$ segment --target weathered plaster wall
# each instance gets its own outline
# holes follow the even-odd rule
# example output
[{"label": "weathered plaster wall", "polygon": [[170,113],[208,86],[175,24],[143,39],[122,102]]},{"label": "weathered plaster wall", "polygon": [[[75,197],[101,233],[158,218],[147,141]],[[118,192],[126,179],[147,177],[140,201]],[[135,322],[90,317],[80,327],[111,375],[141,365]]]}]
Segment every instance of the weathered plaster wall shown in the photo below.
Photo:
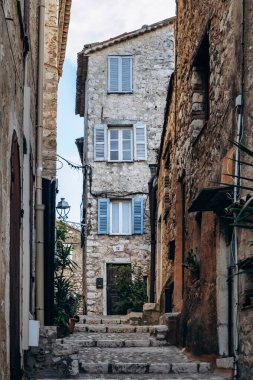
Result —
[{"label": "weathered plaster wall", "polygon": [[[87,161],[92,167],[92,192],[110,192],[121,195],[125,192],[133,192],[148,193],[148,181],[150,177],[149,164],[155,163],[161,135],[168,82],[174,67],[173,48],[173,26],[167,26],[142,35],[137,38],[130,39],[90,55],[89,60],[87,83],[88,105],[87,118],[88,122],[87,137]],[[148,205],[147,196],[143,194],[145,207],[144,234],[127,236],[97,236],[97,199],[89,194],[87,202],[87,226],[88,232],[86,254],[86,299],[89,313],[102,313],[106,311],[106,296],[105,291],[106,283],[104,283],[104,290],[96,289],[96,277],[105,277],[106,262],[132,262],[141,265],[145,274],[148,272],[150,248],[149,244],[150,238]],[[132,124],[141,121],[147,125],[147,132],[148,156],[147,161],[124,163],[93,162],[93,129],[95,124],[104,123],[117,125],[117,121],[127,124]],[[133,94],[118,95],[114,94],[107,94],[107,58],[109,54],[133,56]],[[115,247],[119,245],[123,247],[122,252],[114,252]],[[133,197],[129,194],[128,199]]]}]

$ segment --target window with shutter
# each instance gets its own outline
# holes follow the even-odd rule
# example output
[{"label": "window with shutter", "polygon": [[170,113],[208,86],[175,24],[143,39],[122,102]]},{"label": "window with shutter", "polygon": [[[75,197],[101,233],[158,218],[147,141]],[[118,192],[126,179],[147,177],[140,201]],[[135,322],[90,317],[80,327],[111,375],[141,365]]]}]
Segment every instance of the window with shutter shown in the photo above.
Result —
[{"label": "window with shutter", "polygon": [[97,161],[102,161],[106,159],[106,134],[107,130],[106,125],[100,124],[99,125],[95,125],[94,132],[94,160]]},{"label": "window with shutter", "polygon": [[109,232],[109,199],[105,198],[99,198],[98,201],[98,234],[108,234]]},{"label": "window with shutter", "polygon": [[143,199],[141,198],[133,198],[132,203],[132,233],[135,234],[143,234]]},{"label": "window with shutter", "polygon": [[109,161],[131,161],[133,160],[132,135],[132,128],[109,128],[108,133],[109,133],[108,144],[109,157]]},{"label": "window with shutter", "polygon": [[134,126],[134,133],[135,153],[135,160],[146,160],[147,158],[147,150],[146,131],[146,125],[141,123],[136,123]]},{"label": "window with shutter", "polygon": [[132,92],[132,56],[108,56],[108,92],[115,93],[127,93]]},{"label": "window with shutter", "polygon": [[116,201],[111,201],[110,206],[110,234],[117,235],[127,235],[131,234],[131,202],[128,200],[114,200]]}]

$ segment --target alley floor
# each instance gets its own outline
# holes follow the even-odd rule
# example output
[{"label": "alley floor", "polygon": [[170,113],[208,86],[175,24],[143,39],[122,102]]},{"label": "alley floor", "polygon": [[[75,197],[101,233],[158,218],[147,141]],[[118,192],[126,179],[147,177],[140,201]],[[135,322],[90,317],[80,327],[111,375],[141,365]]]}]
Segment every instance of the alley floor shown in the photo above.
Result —
[{"label": "alley floor", "polygon": [[120,318],[93,318],[83,317],[75,328],[75,332],[68,337],[56,340],[53,349],[53,360],[56,364],[57,370],[45,369],[37,369],[30,379],[59,379],[63,378],[74,379],[100,379],[123,380],[142,379],[151,380],[156,379],[181,380],[224,380],[228,378],[214,373],[211,363],[191,360],[179,348],[167,345],[166,336],[166,326],[146,326],[132,325]]}]

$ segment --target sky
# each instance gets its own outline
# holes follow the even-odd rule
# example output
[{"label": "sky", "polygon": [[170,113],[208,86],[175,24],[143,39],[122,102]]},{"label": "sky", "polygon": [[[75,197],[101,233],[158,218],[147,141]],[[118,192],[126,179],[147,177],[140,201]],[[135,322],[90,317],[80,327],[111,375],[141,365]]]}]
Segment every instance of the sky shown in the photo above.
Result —
[{"label": "sky", "polygon": [[[141,27],[146,24],[151,24],[173,16],[175,15],[175,0],[72,0],[71,14],[66,54],[62,77],[60,80],[58,94],[58,111],[57,124],[58,134],[57,145],[58,154],[74,164],[81,165],[80,159],[78,153],[75,143],[75,139],[83,136],[83,119],[75,114],[76,61],[78,52],[82,50],[84,44],[102,41],[125,32],[130,32]],[[59,163],[57,172],[59,192],[57,196],[57,202],[64,197],[71,207],[68,220],[74,222],[80,222],[80,210],[82,186],[82,174],[81,170],[73,169],[63,161],[63,166]]]}]

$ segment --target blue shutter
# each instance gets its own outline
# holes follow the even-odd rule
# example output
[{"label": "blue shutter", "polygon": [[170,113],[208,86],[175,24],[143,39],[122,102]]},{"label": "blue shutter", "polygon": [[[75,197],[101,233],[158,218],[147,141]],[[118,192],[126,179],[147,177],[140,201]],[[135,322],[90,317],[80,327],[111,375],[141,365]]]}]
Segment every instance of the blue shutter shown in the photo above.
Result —
[{"label": "blue shutter", "polygon": [[122,92],[131,92],[132,90],[132,57],[122,57]]},{"label": "blue shutter", "polygon": [[119,63],[120,57],[110,56],[108,58],[108,91],[111,92],[118,92],[120,91],[119,86]]},{"label": "blue shutter", "polygon": [[140,122],[139,122],[134,125],[134,136],[135,156],[135,160],[146,160],[147,158],[147,146],[146,129],[146,125]]},{"label": "blue shutter", "polygon": [[132,233],[135,234],[143,234],[143,199],[141,198],[133,198],[132,201]]},{"label": "blue shutter", "polygon": [[102,161],[106,160],[106,129],[107,131],[106,125],[101,124],[97,124],[94,128],[94,160],[97,161]]},{"label": "blue shutter", "polygon": [[98,234],[108,234],[109,232],[109,199],[105,198],[99,198],[98,201]]}]

